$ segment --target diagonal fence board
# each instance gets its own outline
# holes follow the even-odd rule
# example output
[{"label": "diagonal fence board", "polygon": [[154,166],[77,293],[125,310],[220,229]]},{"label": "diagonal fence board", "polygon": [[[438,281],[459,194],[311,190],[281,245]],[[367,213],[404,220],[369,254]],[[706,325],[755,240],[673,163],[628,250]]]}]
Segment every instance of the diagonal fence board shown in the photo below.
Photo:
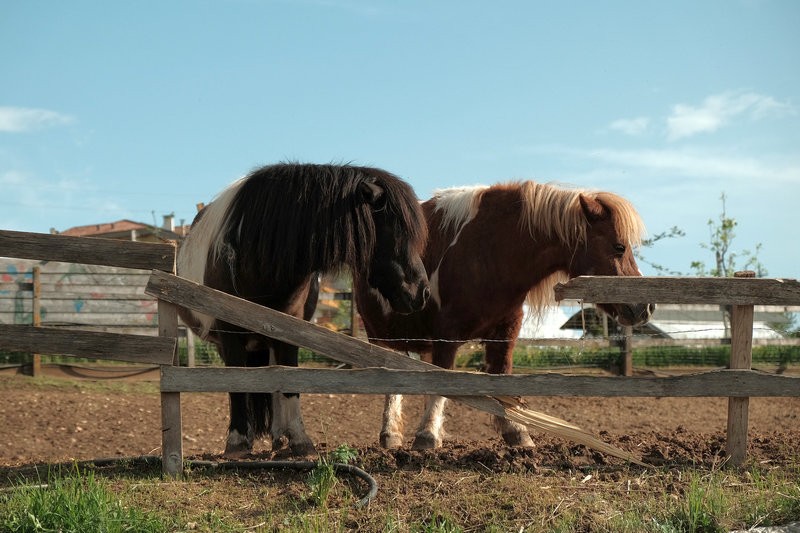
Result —
[{"label": "diagonal fence board", "polygon": [[578,299],[590,302],[639,303],[644,302],[686,304],[761,305],[793,306],[800,305],[800,282],[794,279],[736,278],[641,277],[593,276],[581,276],[556,285],[554,289],[556,300],[571,299]]},{"label": "diagonal fence board", "polygon": [[359,367],[382,367],[415,370],[436,370],[440,367],[413,359],[394,351],[331,331],[325,328],[263,306],[164,272],[153,271],[145,290],[146,294],[219,319],[269,337],[309,349],[333,359]]},{"label": "diagonal fence board", "polygon": [[141,363],[168,365],[172,363],[177,342],[176,338],[99,332],[47,327],[37,327],[25,325],[0,325],[0,349],[11,351],[28,352],[52,355],[66,355],[76,357],[105,359]]},{"label": "diagonal fence board", "polygon": [[0,230],[0,249],[3,257],[7,257],[111,266],[147,270],[156,269],[168,271],[174,271],[176,248],[172,243],[158,243],[136,242],[114,239],[78,237]]},{"label": "diagonal fence board", "polygon": [[334,369],[301,368],[277,366],[252,368],[193,368],[164,366],[161,375],[161,390],[168,392],[287,392],[333,394],[416,394],[458,395],[467,390],[476,395],[497,396],[634,397],[796,397],[800,397],[800,378],[763,373],[746,370],[718,370],[687,375],[658,378],[638,377],[567,376],[558,374],[534,375],[495,375],[438,369],[434,370],[401,370],[386,368],[361,368],[344,372]]}]

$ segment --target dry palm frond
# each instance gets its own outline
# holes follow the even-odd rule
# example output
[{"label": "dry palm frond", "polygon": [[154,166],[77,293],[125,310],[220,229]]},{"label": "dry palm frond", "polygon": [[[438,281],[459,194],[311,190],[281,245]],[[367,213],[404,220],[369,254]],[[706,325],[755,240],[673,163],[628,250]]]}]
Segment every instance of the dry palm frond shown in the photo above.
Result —
[{"label": "dry palm frond", "polygon": [[561,419],[536,411],[525,408],[522,402],[517,398],[502,396],[493,396],[502,406],[505,412],[505,417],[510,420],[540,431],[561,437],[596,450],[619,458],[644,467],[651,467],[632,454],[606,443],[580,428]]}]

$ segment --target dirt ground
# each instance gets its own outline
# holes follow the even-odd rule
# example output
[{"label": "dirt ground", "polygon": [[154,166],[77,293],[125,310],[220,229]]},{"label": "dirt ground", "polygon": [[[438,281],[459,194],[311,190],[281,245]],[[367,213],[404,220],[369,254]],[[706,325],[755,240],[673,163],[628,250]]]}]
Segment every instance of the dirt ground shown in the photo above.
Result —
[{"label": "dirt ground", "polygon": [[[160,454],[160,404],[155,371],[99,372],[73,368],[50,368],[45,381],[11,373],[0,373],[0,466]],[[727,398],[569,398],[527,397],[529,407],[567,420],[624,449],[636,453],[652,464],[709,464],[724,458]],[[436,454],[447,462],[480,461],[491,469],[529,468],[546,464],[566,466],[607,461],[602,456],[562,440],[534,433],[537,446],[531,450],[509,450],[494,432],[488,415],[451,402],[448,407],[445,425],[448,434],[445,447]],[[385,460],[399,466],[418,459],[418,455],[403,450],[386,454],[377,450],[383,397],[359,395],[307,395],[301,397],[307,432],[323,451],[343,444],[381,454]],[[753,461],[782,463],[796,456],[800,434],[800,398],[754,398],[750,399],[749,454]],[[218,458],[223,447],[228,413],[227,395],[214,393],[187,393],[182,395],[184,453],[187,458]],[[423,402],[418,396],[406,398],[406,435],[409,447]],[[258,442],[253,455],[262,458],[272,457],[269,442]]]}]

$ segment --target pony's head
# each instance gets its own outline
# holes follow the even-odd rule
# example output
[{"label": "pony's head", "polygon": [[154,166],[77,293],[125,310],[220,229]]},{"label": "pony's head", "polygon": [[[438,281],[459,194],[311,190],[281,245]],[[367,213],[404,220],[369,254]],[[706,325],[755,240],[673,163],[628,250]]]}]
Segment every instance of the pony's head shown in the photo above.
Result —
[{"label": "pony's head", "polygon": [[[582,237],[583,244],[576,247],[569,268],[568,277],[583,275],[622,276],[642,276],[634,257],[633,249],[640,244],[644,228],[642,221],[629,202],[618,196],[608,193],[583,193],[578,196],[581,211],[585,220],[585,233]],[[625,326],[639,325],[649,320],[655,308],[654,304],[644,303],[631,304],[611,303],[597,303],[598,307]]]},{"label": "pony's head", "polygon": [[371,177],[360,183],[358,189],[369,207],[375,231],[373,250],[366,273],[368,285],[379,292],[388,302],[395,312],[405,314],[421,310],[425,305],[430,295],[429,281],[421,258],[427,237],[424,215],[413,191],[405,182],[397,179],[380,179],[388,176],[381,174],[376,177]]}]

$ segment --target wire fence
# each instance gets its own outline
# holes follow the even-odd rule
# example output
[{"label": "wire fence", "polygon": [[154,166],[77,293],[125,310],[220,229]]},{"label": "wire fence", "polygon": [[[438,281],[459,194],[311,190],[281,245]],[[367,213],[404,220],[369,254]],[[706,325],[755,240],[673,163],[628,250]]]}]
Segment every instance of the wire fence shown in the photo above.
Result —
[{"label": "wire fence", "polygon": [[[516,371],[524,371],[596,368],[613,370],[621,365],[625,336],[614,335],[606,338],[588,337],[581,339],[539,339],[523,338],[517,339],[513,352],[513,365]],[[637,335],[632,338],[632,361],[635,368],[698,367],[727,367],[730,357],[729,340],[716,338],[683,340],[659,338],[655,336]],[[773,370],[781,370],[793,365],[800,365],[800,339],[761,339],[752,349],[753,366]],[[467,341],[450,341],[463,343],[458,352],[456,363],[457,368],[479,370],[484,367],[484,340],[475,339]],[[223,361],[214,344],[196,339],[194,346],[194,366],[224,366]],[[32,354],[16,352],[0,352],[0,367],[24,366],[30,362]],[[339,366],[337,362],[308,350],[301,348],[298,355],[301,364]],[[80,359],[64,356],[45,356],[41,357],[43,364],[97,364],[94,360]],[[181,337],[178,344],[178,352],[181,365],[186,366],[189,362],[189,344],[186,337]],[[116,364],[103,361],[103,365]],[[488,342],[508,342],[493,340]]]}]

